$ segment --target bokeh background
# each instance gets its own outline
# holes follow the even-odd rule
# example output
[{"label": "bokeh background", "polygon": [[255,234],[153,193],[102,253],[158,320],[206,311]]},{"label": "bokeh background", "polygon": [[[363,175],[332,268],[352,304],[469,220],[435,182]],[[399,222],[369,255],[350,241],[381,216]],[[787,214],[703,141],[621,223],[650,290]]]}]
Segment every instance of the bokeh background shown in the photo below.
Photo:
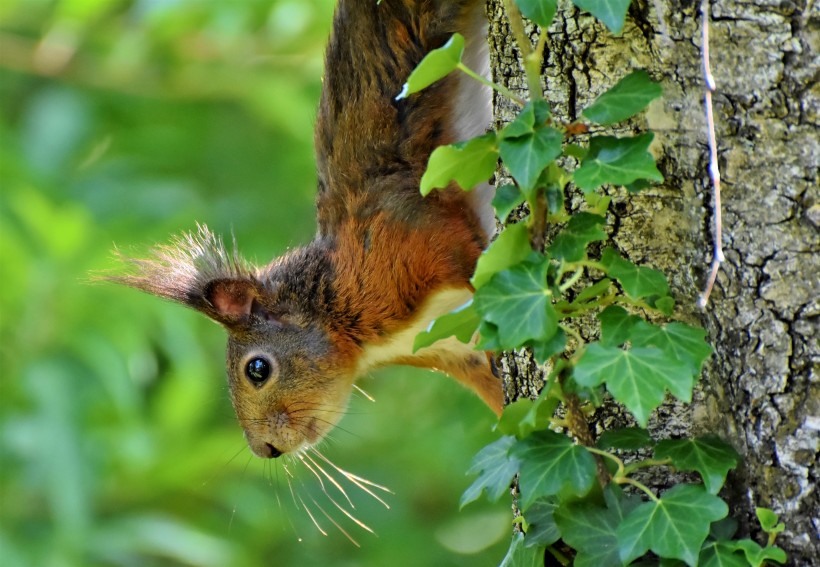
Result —
[{"label": "bokeh background", "polygon": [[[388,509],[347,484],[358,517],[378,533],[372,537],[336,511],[311,473],[299,464],[255,459],[247,448],[228,401],[223,368],[224,331],[197,314],[131,290],[89,283],[92,272],[117,269],[111,253],[114,246],[137,255],[202,221],[224,236],[234,233],[245,255],[260,262],[308,240],[314,232],[312,127],[319,94],[323,49],[334,8],[330,0],[4,0],[0,1],[0,378],[0,565],[17,566],[497,565],[505,553],[509,531],[507,504],[474,503],[459,512],[457,499],[472,480],[464,475],[475,452],[493,438],[491,412],[454,382],[434,374],[402,368],[375,373],[359,382],[377,401],[355,395],[348,415],[321,450],[339,466],[392,489]],[[317,510],[323,508],[362,545],[357,548]],[[327,537],[293,501],[308,501]],[[294,475],[291,494],[284,465]]]}]

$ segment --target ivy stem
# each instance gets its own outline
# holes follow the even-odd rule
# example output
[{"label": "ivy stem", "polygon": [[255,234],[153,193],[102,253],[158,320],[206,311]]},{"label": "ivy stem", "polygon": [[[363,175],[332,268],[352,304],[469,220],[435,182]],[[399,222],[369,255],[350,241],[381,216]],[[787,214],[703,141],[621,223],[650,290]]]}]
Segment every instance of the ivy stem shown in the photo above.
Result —
[{"label": "ivy stem", "polygon": [[518,45],[522,60],[522,64],[527,80],[530,97],[531,100],[543,100],[543,95],[540,78],[541,58],[541,51],[534,51],[529,36],[525,33],[523,18],[517,6],[513,0],[504,0],[503,3],[510,24],[510,28]]},{"label": "ivy stem", "polygon": [[658,466],[667,465],[671,463],[671,459],[667,458],[665,459],[648,459],[641,461],[636,462],[631,464],[626,467],[624,471],[624,475],[628,475],[637,470],[641,468],[645,468],[653,466]]},{"label": "ivy stem", "polygon": [[578,331],[571,327],[563,324],[559,324],[559,328],[560,328],[566,333],[570,335],[578,342],[578,346],[576,350],[580,349],[586,343]]},{"label": "ivy stem", "polygon": [[[586,418],[581,410],[579,398],[574,394],[566,394],[564,402],[567,412],[567,420],[570,431],[578,440],[581,444],[591,451],[594,447],[594,440],[590,431]],[[597,470],[598,481],[603,488],[610,480],[610,475],[599,455],[595,455]]]},{"label": "ivy stem", "polygon": [[552,545],[547,547],[547,551],[563,566],[567,566],[571,565],[570,559],[559,550]]},{"label": "ivy stem", "polygon": [[622,459],[611,453],[594,447],[586,447],[587,450],[592,453],[609,459],[616,463],[618,469],[614,475],[614,479],[623,478],[626,474],[625,472],[626,468],[624,463]]},{"label": "ivy stem", "polygon": [[563,292],[570,288],[582,277],[584,269],[583,267],[578,267],[570,278],[559,287],[560,291]]},{"label": "ivy stem", "polygon": [[465,65],[461,62],[458,62],[457,68],[472,78],[514,101],[517,105],[522,107],[526,104],[525,100],[502,85],[489,80]]},{"label": "ivy stem", "polygon": [[542,188],[538,188],[531,204],[532,208],[528,229],[531,248],[539,252],[543,252],[545,245],[545,237],[547,218],[547,202],[545,193]]},{"label": "ivy stem", "polygon": [[643,491],[652,501],[656,503],[660,502],[660,499],[645,485],[629,477],[619,477],[612,479],[618,484],[630,484]]}]

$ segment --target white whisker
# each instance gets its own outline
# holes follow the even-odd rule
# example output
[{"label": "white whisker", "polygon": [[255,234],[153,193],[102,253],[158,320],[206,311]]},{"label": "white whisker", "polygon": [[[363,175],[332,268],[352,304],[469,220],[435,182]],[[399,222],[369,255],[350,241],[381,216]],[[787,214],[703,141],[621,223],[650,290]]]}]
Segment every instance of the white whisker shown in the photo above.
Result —
[{"label": "white whisker", "polygon": [[299,498],[300,502],[301,502],[304,509],[310,518],[313,523],[322,535],[328,536],[327,532],[324,531],[311,512],[300,496]]},{"label": "white whisker", "polygon": [[354,484],[388,509],[391,507],[378,495],[368,488],[368,486],[378,489],[390,494],[393,494],[391,490],[385,487],[351,473],[337,466],[316,449],[312,447],[312,451],[322,460],[331,466],[349,481]]},{"label": "white whisker", "polygon": [[369,401],[372,402],[376,402],[375,398],[363,389],[357,385],[353,383],[353,388],[355,389],[361,394]]},{"label": "white whisker", "polygon": [[345,530],[320,506],[316,500],[311,497],[311,500],[330,522],[342,533],[357,547],[361,547],[359,543]]},{"label": "white whisker", "polygon": [[[318,463],[307,454],[299,455],[307,459],[337,488],[346,499],[351,508],[355,508],[355,506],[346,492],[339,482],[325,471]],[[324,492],[327,494],[324,488],[324,485],[320,478],[320,484]],[[303,460],[303,462],[308,468],[312,470],[308,463]]]}]

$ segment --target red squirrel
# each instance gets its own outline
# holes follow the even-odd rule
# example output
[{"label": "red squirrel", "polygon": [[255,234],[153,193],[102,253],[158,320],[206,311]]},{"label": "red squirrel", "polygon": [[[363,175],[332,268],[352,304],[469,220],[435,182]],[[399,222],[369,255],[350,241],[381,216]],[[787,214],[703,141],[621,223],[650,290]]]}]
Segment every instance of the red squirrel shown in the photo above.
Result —
[{"label": "red squirrel", "polygon": [[471,299],[470,276],[495,227],[488,182],[467,193],[454,185],[422,198],[418,184],[435,147],[480,135],[491,124],[489,89],[461,74],[450,75],[417,94],[396,100],[406,78],[427,53],[441,46],[457,31],[467,38],[464,61],[479,72],[487,69],[486,23],[483,0],[339,0],[325,59],[325,75],[315,132],[318,173],[317,233],[313,241],[261,267],[250,265],[205,227],[154,250],[150,259],[131,259],[132,273],[110,279],[192,307],[224,326],[228,332],[227,371],[232,402],[252,452],[269,459],[310,447],[330,431],[343,414],[356,378],[372,368],[395,363],[441,370],[475,391],[497,415],[504,404],[502,387],[488,355],[452,339],[412,353],[413,339],[434,319]]}]

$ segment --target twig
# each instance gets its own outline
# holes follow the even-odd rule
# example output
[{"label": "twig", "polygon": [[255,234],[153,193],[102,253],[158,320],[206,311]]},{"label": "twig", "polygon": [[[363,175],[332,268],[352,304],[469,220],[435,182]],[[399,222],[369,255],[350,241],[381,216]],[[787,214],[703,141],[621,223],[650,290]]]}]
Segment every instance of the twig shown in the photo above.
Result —
[{"label": "twig", "polygon": [[702,50],[703,70],[705,83],[704,100],[710,156],[709,172],[714,196],[714,206],[713,210],[714,218],[713,251],[713,257],[709,274],[706,285],[698,300],[698,306],[702,309],[706,307],[720,267],[725,258],[722,248],[722,226],[720,180],[720,173],[718,163],[717,147],[713,115],[712,96],[716,89],[715,82],[711,72],[709,53],[709,0],[701,0],[702,29]]}]

